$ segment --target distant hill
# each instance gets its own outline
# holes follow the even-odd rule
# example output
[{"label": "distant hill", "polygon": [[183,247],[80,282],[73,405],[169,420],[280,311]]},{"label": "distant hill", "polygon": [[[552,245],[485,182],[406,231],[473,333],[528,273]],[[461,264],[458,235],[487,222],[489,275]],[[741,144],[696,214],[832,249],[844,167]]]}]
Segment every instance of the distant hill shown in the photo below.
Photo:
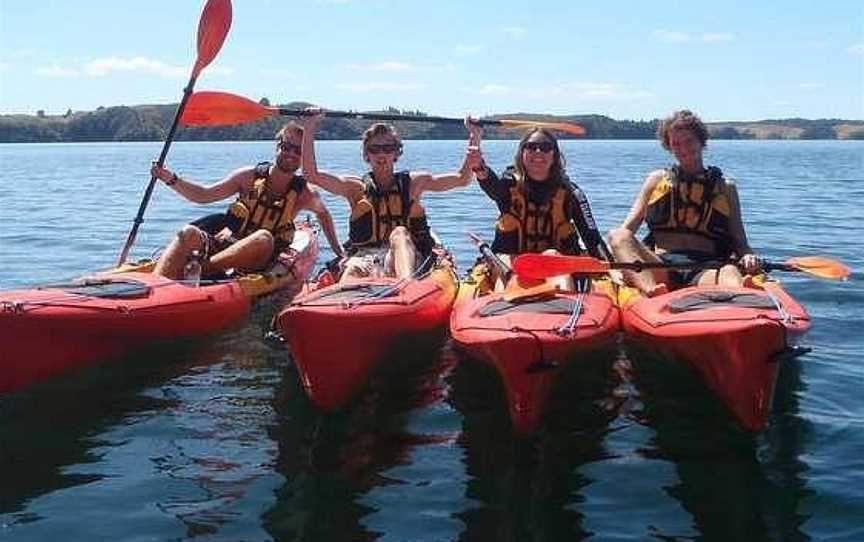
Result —
[{"label": "distant hill", "polygon": [[[90,112],[68,112],[64,115],[0,115],[0,143],[33,142],[142,141],[160,141],[165,139],[176,109],[176,104],[102,107]],[[714,139],[864,139],[864,121],[833,119],[783,119],[748,122],[731,122],[709,123],[709,129]],[[587,129],[587,139],[651,139],[655,137],[658,120],[617,120],[601,115],[580,115],[556,116],[521,113],[493,115],[487,118],[528,118],[579,123]],[[203,141],[236,140],[268,140],[287,119],[272,117],[261,122],[214,128],[180,128],[177,140]],[[395,122],[404,139],[463,139],[466,133],[461,126],[414,122]],[[321,128],[320,139],[358,139],[371,121],[364,120],[326,119]],[[488,139],[516,139],[522,134],[518,131],[491,128],[485,132]],[[302,109],[312,104],[293,102],[279,106],[294,109]],[[387,108],[387,113],[401,113],[397,108]],[[423,114],[406,110],[406,114]]]}]

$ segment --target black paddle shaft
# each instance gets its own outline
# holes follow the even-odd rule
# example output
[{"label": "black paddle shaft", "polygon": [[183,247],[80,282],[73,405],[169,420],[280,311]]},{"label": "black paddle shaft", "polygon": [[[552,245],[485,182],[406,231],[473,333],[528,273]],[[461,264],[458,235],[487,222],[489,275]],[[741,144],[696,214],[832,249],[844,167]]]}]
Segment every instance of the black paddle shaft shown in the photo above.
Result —
[{"label": "black paddle shaft", "polygon": [[[325,117],[338,118],[361,119],[383,121],[429,122],[449,124],[457,124],[462,125],[465,121],[459,118],[419,115],[411,115],[380,113],[368,113],[324,110]],[[277,113],[281,116],[292,116],[301,117],[311,115],[309,111],[284,108],[279,108]],[[501,122],[497,120],[481,119],[475,121],[476,125],[487,126],[500,126]]]},{"label": "black paddle shaft", "polygon": [[[130,231],[125,244],[118,258],[117,265],[121,265],[125,262],[129,252],[137,236],[137,232],[143,220],[144,213],[150,201],[155,185],[157,178],[155,175],[151,175],[151,179],[147,186],[132,227]],[[175,112],[175,116],[157,162],[158,167],[163,166],[169,149],[172,143],[178,127],[180,119],[193,90],[197,77],[193,74],[184,90],[183,96]]]}]

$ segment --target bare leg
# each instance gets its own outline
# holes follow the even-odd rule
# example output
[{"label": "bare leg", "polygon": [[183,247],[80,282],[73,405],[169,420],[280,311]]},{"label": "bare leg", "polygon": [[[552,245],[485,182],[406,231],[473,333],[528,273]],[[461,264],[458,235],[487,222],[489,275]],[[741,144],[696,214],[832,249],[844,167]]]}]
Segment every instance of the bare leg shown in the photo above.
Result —
[{"label": "bare leg", "polygon": [[340,278],[340,283],[350,283],[369,276],[370,275],[370,271],[363,257],[349,257],[344,265],[343,271]]},{"label": "bare leg", "polygon": [[414,271],[416,262],[416,255],[417,251],[409,232],[405,227],[399,226],[392,231],[389,238],[395,270],[396,277],[401,279],[410,277]]},{"label": "bare leg", "polygon": [[205,242],[205,235],[203,231],[196,227],[191,225],[186,225],[178,231],[176,237],[169,245],[161,256],[154,270],[154,274],[159,275],[176,280],[182,278],[183,269],[187,262],[189,257],[194,250],[203,251]]},{"label": "bare leg", "polygon": [[274,240],[272,234],[265,230],[258,230],[250,235],[232,244],[223,250],[210,257],[208,270],[225,271],[230,269],[255,270],[263,269],[272,257],[274,248]]},{"label": "bare leg", "polygon": [[725,286],[740,287],[743,283],[743,277],[737,266],[732,264],[727,264],[720,268],[717,279],[717,284]]},{"label": "bare leg", "polygon": [[[623,228],[618,228],[610,231],[610,247],[616,260],[624,262],[650,262],[661,263],[662,261],[656,254],[641,243],[629,229]],[[670,281],[669,272],[663,268],[636,272],[628,270],[622,271],[627,282],[649,296],[666,288],[658,288],[661,284],[665,285]]]}]

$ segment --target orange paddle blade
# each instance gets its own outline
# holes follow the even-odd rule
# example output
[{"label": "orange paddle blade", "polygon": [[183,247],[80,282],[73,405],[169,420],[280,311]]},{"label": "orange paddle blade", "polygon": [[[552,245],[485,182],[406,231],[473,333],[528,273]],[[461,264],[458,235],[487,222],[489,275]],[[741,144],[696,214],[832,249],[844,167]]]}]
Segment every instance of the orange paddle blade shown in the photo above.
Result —
[{"label": "orange paddle blade", "polygon": [[609,263],[589,256],[570,256],[554,254],[542,254],[528,253],[517,256],[513,263],[513,272],[522,277],[540,279],[576,273],[590,274],[608,272],[611,267]]},{"label": "orange paddle blade", "polygon": [[805,256],[803,257],[796,257],[788,259],[785,264],[795,269],[823,278],[844,280],[851,274],[851,269],[839,261],[830,258],[819,256]]},{"label": "orange paddle blade", "polygon": [[202,91],[193,93],[188,102],[181,118],[181,124],[188,126],[215,126],[237,124],[257,121],[278,113],[278,109],[264,106],[256,102],[243,97],[228,93],[215,91]]},{"label": "orange paddle blade", "polygon": [[205,6],[199,23],[197,41],[198,58],[193,69],[193,78],[197,78],[202,69],[211,63],[221,48],[226,38],[232,22],[232,6],[230,0],[208,0]]},{"label": "orange paddle blade", "polygon": [[501,119],[497,121],[503,127],[512,129],[523,128],[541,128],[569,133],[575,135],[584,135],[586,132],[585,128],[579,124],[563,122],[548,122],[529,120]]}]

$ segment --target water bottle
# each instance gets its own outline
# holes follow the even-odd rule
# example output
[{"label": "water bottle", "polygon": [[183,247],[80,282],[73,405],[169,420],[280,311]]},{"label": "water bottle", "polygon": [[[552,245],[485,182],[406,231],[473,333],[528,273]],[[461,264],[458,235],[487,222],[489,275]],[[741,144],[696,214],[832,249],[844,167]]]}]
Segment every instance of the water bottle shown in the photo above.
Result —
[{"label": "water bottle", "polygon": [[199,251],[193,251],[190,255],[184,269],[183,277],[185,281],[197,287],[200,283],[201,273],[202,271],[201,256]]}]

